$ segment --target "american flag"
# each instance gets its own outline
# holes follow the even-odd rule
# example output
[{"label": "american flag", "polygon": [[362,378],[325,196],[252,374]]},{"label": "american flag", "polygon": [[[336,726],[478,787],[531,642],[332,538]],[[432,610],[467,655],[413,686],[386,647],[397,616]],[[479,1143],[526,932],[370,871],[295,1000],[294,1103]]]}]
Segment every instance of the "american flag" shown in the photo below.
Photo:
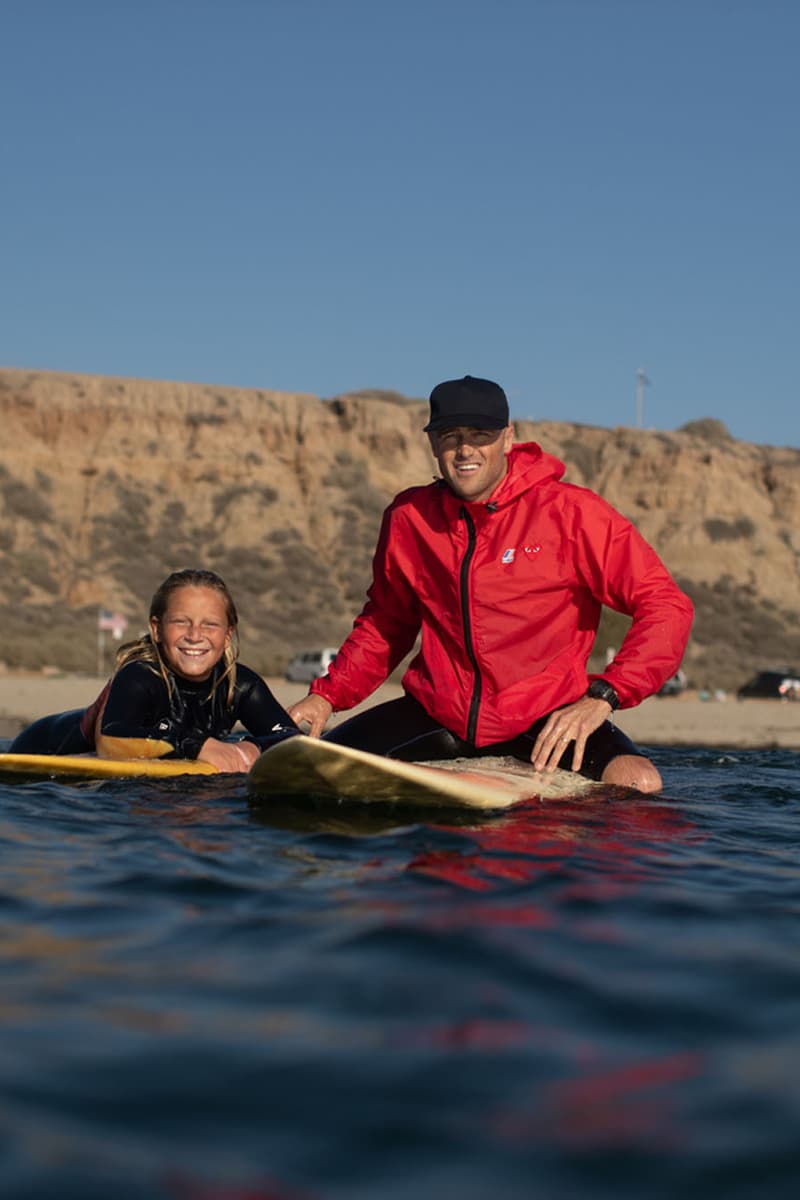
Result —
[{"label": "american flag", "polygon": [[100,608],[98,612],[98,629],[101,631],[110,631],[115,639],[120,639],[129,625],[127,619],[124,615]]}]

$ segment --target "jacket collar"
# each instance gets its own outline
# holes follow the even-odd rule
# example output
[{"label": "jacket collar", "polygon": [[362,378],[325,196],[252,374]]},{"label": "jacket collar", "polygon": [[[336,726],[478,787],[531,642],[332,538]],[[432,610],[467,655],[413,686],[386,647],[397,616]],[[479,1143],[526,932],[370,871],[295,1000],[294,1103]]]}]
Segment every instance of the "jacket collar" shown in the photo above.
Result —
[{"label": "jacket collar", "polygon": [[469,502],[462,500],[441,480],[438,485],[441,489],[446,510],[456,517],[464,507],[476,519],[480,519],[513,503],[521,496],[542,483],[561,479],[565,470],[564,464],[554,456],[547,453],[535,442],[514,444],[508,458],[508,471],[487,501]]}]

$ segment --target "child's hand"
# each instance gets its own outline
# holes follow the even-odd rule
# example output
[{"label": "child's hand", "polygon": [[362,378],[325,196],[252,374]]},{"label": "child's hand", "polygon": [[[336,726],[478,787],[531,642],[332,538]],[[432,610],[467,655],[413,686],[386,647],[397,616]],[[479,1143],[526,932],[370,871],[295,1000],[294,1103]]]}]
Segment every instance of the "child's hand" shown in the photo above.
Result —
[{"label": "child's hand", "polygon": [[221,772],[232,773],[240,773],[247,772],[260,755],[260,750],[256,745],[248,741],[232,742],[223,742],[213,738],[208,738],[202,746],[197,756],[198,760],[210,763],[218,768]]}]

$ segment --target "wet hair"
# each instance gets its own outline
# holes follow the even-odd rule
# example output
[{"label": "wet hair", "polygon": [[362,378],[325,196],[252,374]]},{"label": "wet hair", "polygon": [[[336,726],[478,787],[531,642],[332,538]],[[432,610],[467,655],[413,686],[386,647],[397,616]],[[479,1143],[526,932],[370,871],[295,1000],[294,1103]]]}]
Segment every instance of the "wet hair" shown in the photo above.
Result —
[{"label": "wet hair", "polygon": [[[171,573],[161,584],[152,597],[148,619],[161,623],[168,608],[171,596],[177,590],[187,587],[205,587],[217,592],[224,602],[231,637],[223,655],[224,671],[212,684],[211,693],[227,679],[227,705],[232,706],[236,677],[236,663],[239,652],[238,627],[238,615],[234,601],[224,581],[212,570],[188,568]],[[162,657],[159,645],[149,632],[142,637],[121,647],[116,654],[115,671],[133,661],[140,661],[150,664],[162,677],[169,693],[174,685],[173,679]]]}]

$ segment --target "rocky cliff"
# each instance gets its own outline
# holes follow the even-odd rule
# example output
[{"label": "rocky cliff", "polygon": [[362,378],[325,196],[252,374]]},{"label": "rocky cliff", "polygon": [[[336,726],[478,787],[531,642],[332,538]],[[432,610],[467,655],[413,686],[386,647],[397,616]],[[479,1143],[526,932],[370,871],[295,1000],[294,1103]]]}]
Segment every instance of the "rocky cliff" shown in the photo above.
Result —
[{"label": "rocky cliff", "polygon": [[[431,479],[435,467],[422,433],[426,404],[387,392],[359,393],[329,399],[268,391],[3,369],[0,373],[0,612],[0,657],[10,668],[52,666],[81,671],[95,670],[98,606],[122,612],[130,618],[129,634],[144,627],[150,594],[169,570],[188,565],[208,565],[226,577],[241,609],[243,657],[265,673],[280,672],[295,648],[339,644],[362,601],[381,510],[397,489]],[[517,423],[518,440],[534,439],[566,462],[568,480],[595,488],[636,523],[695,601],[698,615],[685,666],[697,686],[734,687],[757,667],[800,665],[800,451],[736,442],[717,421],[701,420],[676,433],[600,428],[553,422]],[[626,622],[608,613],[597,646],[618,645]]]}]

